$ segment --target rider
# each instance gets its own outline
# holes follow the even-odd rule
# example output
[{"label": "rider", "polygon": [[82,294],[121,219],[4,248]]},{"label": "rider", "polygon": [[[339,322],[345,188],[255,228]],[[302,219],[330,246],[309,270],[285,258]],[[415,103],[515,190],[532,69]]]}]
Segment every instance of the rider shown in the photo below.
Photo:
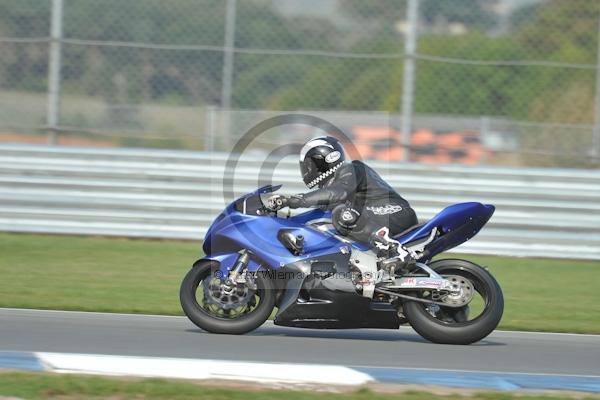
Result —
[{"label": "rider", "polygon": [[414,261],[411,253],[389,236],[399,233],[418,223],[415,213],[407,201],[403,198],[369,166],[358,160],[346,162],[344,149],[340,142],[332,137],[326,136],[309,140],[302,148],[300,154],[300,167],[304,183],[311,189],[317,189],[310,192],[286,197],[279,195],[273,196],[270,201],[271,208],[278,209],[287,206],[294,208],[319,207],[332,210],[332,222],[339,233],[388,251],[389,257],[396,257],[405,263]]}]

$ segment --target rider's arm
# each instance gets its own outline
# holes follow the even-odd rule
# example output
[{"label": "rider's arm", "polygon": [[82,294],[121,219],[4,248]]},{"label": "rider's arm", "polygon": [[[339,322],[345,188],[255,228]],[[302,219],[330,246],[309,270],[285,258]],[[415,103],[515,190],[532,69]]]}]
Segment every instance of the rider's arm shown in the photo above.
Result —
[{"label": "rider's arm", "polygon": [[337,173],[334,182],[329,186],[306,193],[291,196],[288,200],[288,206],[291,208],[303,208],[333,205],[342,203],[346,201],[350,194],[356,191],[357,184],[357,180],[354,168],[350,163],[340,168]]}]

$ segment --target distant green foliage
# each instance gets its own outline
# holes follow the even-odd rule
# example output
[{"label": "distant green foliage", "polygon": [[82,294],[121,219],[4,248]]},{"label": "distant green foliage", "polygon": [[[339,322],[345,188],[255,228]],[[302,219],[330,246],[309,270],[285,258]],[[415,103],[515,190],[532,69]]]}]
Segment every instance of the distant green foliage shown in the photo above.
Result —
[{"label": "distant green foliage", "polygon": [[[494,0],[420,0],[420,13],[421,19],[429,23],[441,20],[448,22],[453,22],[462,23],[472,28],[489,28],[494,22],[494,18],[491,10]],[[345,0],[342,4],[342,9],[351,16],[359,20],[385,21],[392,22],[404,18],[407,0],[381,0],[375,1],[353,0]]]},{"label": "distant green foliage", "polygon": [[[589,69],[559,68],[536,66],[510,66],[466,65],[457,63],[422,60],[417,65],[416,99],[415,110],[420,113],[503,116],[525,120],[573,123],[592,123],[591,101],[596,71]],[[401,59],[372,60],[282,56],[256,57],[254,66],[240,72],[235,91],[235,105],[245,108],[263,108],[288,109],[311,108],[398,111],[400,104],[403,64]],[[472,29],[470,33],[462,35],[423,34],[419,39],[418,52],[422,54],[470,61],[543,61],[594,64],[596,56],[598,21],[600,17],[599,3],[594,0],[577,0],[570,2],[556,0],[525,9],[517,18],[517,30],[499,37],[492,37],[478,30],[489,16],[466,11],[476,5],[471,1],[454,1],[453,13],[438,10],[440,15],[446,15],[449,22],[463,22]],[[390,28],[403,10],[392,1],[372,3],[351,1],[344,3],[346,12],[368,25],[373,21],[379,21],[381,26],[369,36],[358,41],[349,49],[354,52],[402,54],[401,36],[390,35]],[[433,6],[425,1],[421,10],[426,19],[434,20]]]},{"label": "distant green foliage", "polygon": [[[388,59],[343,58],[314,55],[263,55],[235,53],[233,107],[248,109],[331,109],[395,111],[399,110],[403,64],[403,43],[398,24],[405,18],[406,0],[385,0],[374,2],[351,0],[342,2],[336,22],[315,16],[287,17],[280,13],[270,0],[238,1],[235,46],[244,49],[300,50],[389,54],[399,56]],[[64,45],[63,79],[65,92],[100,97],[113,104],[152,102],[187,105],[219,104],[221,91],[223,54],[218,48],[223,45],[225,2],[210,0],[179,0],[167,3],[162,0],[128,1],[115,0],[66,2],[64,30],[66,38],[159,44],[216,46],[215,50],[156,50],[127,47],[86,46],[71,44]],[[509,22],[509,33],[493,36],[492,0],[422,0],[420,14],[423,27],[417,46],[420,54],[475,61],[541,61],[596,64],[600,3],[596,0],[553,0],[520,9]],[[519,66],[482,66],[423,60],[418,60],[415,110],[419,113],[504,116],[525,120],[591,124],[595,70],[584,69]],[[0,87],[14,90],[41,91],[45,89],[47,58],[46,44],[32,45],[3,44],[0,48]],[[0,36],[47,36],[49,2],[36,0],[0,0]],[[439,27],[462,23],[468,33],[457,35],[442,34]]]}]

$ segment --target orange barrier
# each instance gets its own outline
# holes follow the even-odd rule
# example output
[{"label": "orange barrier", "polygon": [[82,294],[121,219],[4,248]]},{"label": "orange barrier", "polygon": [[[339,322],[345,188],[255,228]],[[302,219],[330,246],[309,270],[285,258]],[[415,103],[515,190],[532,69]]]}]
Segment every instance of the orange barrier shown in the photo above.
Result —
[{"label": "orange barrier", "polygon": [[[413,132],[411,136],[411,161],[430,164],[439,164],[456,163],[470,165],[478,164],[482,162],[486,154],[486,150],[481,143],[478,132],[467,131],[436,132],[430,129],[421,128]],[[356,126],[350,129],[355,149],[347,145],[349,156],[353,158],[372,159],[388,161],[397,161],[402,159],[404,149],[400,132],[391,128],[383,127]]]}]

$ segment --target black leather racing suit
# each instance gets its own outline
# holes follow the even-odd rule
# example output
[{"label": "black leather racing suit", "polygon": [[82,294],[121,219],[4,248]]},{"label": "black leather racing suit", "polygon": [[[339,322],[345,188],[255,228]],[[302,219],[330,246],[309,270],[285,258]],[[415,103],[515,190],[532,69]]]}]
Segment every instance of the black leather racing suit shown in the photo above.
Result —
[{"label": "black leather racing suit", "polygon": [[416,214],[407,201],[403,198],[371,168],[361,161],[356,160],[351,162],[346,162],[336,170],[334,175],[328,182],[325,187],[303,194],[296,195],[290,202],[290,207],[319,207],[331,209],[341,204],[345,204],[352,209],[357,211],[359,215],[356,225],[346,234],[356,240],[367,243],[371,241],[372,234],[382,227],[388,227],[391,235],[397,234],[418,223]]}]

